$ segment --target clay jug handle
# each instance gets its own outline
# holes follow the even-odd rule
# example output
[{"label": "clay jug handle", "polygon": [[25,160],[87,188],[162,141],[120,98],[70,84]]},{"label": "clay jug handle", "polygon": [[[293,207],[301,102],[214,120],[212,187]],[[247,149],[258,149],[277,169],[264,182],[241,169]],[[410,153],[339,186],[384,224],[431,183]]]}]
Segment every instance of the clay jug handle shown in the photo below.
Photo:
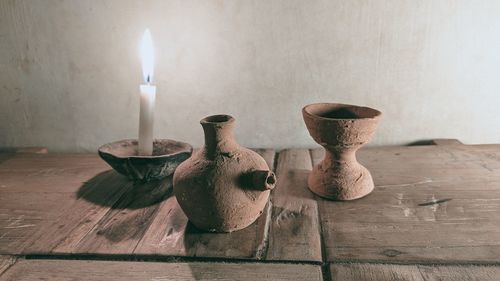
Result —
[{"label": "clay jug handle", "polygon": [[274,173],[274,172],[267,170],[257,170],[252,172],[252,178],[253,186],[257,189],[265,191],[266,190],[270,190],[274,188],[276,183],[276,177]]}]

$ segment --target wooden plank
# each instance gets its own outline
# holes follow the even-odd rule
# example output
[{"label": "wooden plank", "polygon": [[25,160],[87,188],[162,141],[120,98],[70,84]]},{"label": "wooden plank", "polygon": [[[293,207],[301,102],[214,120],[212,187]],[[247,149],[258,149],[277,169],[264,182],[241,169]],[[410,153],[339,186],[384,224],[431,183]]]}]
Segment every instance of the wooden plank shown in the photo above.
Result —
[{"label": "wooden plank", "polygon": [[434,145],[463,145],[463,143],[456,139],[432,139],[431,142]]},{"label": "wooden plank", "polygon": [[52,221],[46,224],[30,237],[23,248],[23,253],[28,254],[32,254],[37,253],[41,254],[53,252],[56,253],[71,253],[85,236],[90,232],[99,221],[119,199],[124,194],[130,192],[132,184],[127,178],[112,171],[107,171],[99,174],[84,184],[78,193],[77,198],[71,198],[71,203],[64,211],[59,214],[58,219]]},{"label": "wooden plank", "polygon": [[330,264],[331,280],[354,281],[370,280],[371,281],[385,281],[389,280],[408,281],[426,281],[422,277],[416,265],[402,265],[380,264]]},{"label": "wooden plank", "polygon": [[93,226],[119,197],[120,187],[114,187],[109,183],[119,183],[124,177],[108,171],[110,167],[96,155],[86,154],[58,154],[16,153],[15,156],[0,165],[0,253],[7,254],[32,253],[47,253],[60,242],[69,237],[69,233],[76,228],[85,229]]},{"label": "wooden plank", "polygon": [[[252,259],[262,259],[267,241],[268,221],[270,215],[269,204],[266,208],[262,216],[254,223],[245,229],[231,233],[223,234],[201,232],[191,225],[178,204],[175,197],[173,196],[163,202],[154,220],[134,251],[135,254],[148,254],[178,256],[205,257],[218,257]],[[268,163],[272,167],[274,160],[274,150],[269,149],[256,150]]]},{"label": "wooden plank", "polygon": [[3,161],[4,162],[9,159],[13,156],[15,155],[15,153],[9,152],[1,152],[0,155],[0,165]]},{"label": "wooden plank", "polygon": [[491,281],[495,281],[499,280],[500,274],[500,266],[429,266],[419,265],[418,268],[422,276],[424,281],[465,281],[474,280]]},{"label": "wooden plank", "polygon": [[279,155],[278,159],[277,174],[277,183],[272,195],[272,215],[270,224],[269,245],[267,259],[272,260],[287,260],[318,261],[322,260],[320,236],[317,205],[313,194],[307,189],[307,178],[312,168],[311,157],[308,149],[292,149],[282,151]]},{"label": "wooden plank", "polygon": [[0,191],[24,192],[28,193],[39,192],[60,192],[77,193],[86,181],[87,182],[97,175],[105,171],[110,170],[109,166],[95,154],[42,154],[20,153],[0,165]]},{"label": "wooden plank", "polygon": [[493,281],[497,280],[500,273],[500,267],[496,266],[479,266],[467,265],[445,266],[404,265],[384,264],[330,264],[331,280],[357,281],[359,280],[382,281],[390,280],[413,281],[455,281],[476,280]]},{"label": "wooden plank", "polygon": [[318,165],[323,159],[325,154],[325,150],[322,148],[317,148],[315,149],[311,149],[310,151],[311,155],[312,163],[313,166]]},{"label": "wooden plank", "polygon": [[172,194],[172,181],[170,177],[163,180],[150,182],[142,184],[136,184],[125,192],[118,202],[107,212],[92,230],[82,238],[70,252],[76,253],[122,254],[131,254],[137,245],[151,223],[162,201],[166,200]]},{"label": "wooden plank", "polygon": [[270,149],[254,148],[256,149],[251,149],[253,150],[263,157],[267,164],[269,168],[274,170],[274,164],[276,151],[274,149]]},{"label": "wooden plank", "polygon": [[15,257],[11,256],[4,256],[0,255],[0,276],[1,276],[3,272],[4,272],[14,264],[16,260]]},{"label": "wooden plank", "polygon": [[155,281],[166,280],[186,281],[197,280],[238,280],[242,281],[259,280],[272,280],[281,281],[305,280],[318,281],[322,280],[321,270],[319,266],[309,265],[274,264],[242,263],[235,264],[227,263],[201,263],[197,262],[187,263],[130,262],[116,261],[93,261],[71,260],[20,260],[0,277],[1,281],[46,280],[56,281],[61,280],[100,280],[104,281],[119,280],[151,280]]},{"label": "wooden plank", "polygon": [[443,146],[389,147],[360,150],[358,154],[360,161],[371,171],[376,187],[373,193],[362,199],[350,202],[337,202],[318,199],[327,258],[330,261],[385,261],[427,263],[451,263],[455,262],[468,263],[497,262],[500,255],[500,168],[500,145],[476,146],[451,145]]},{"label": "wooden plank", "polygon": [[12,192],[0,192],[0,254],[19,254],[22,250],[27,240],[42,227],[46,224],[53,222],[67,205],[71,198],[71,194],[51,193],[34,193]]}]

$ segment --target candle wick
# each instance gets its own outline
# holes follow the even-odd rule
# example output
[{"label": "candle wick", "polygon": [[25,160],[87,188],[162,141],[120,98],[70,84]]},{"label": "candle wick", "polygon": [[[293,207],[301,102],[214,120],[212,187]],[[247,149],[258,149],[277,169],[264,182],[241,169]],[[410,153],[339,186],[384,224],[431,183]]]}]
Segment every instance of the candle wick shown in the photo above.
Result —
[{"label": "candle wick", "polygon": [[151,75],[147,75],[146,83],[149,84],[150,84],[151,81],[150,76]]}]

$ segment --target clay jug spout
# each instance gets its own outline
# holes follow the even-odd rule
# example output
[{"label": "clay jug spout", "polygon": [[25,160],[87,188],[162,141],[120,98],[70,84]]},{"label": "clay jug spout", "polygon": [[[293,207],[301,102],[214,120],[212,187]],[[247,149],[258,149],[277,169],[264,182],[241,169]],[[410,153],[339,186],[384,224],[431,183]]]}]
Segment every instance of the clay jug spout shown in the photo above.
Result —
[{"label": "clay jug spout", "polygon": [[276,181],[276,177],[274,172],[267,170],[256,170],[251,173],[252,175],[252,180],[253,186],[255,189],[264,191],[273,189],[275,187]]}]

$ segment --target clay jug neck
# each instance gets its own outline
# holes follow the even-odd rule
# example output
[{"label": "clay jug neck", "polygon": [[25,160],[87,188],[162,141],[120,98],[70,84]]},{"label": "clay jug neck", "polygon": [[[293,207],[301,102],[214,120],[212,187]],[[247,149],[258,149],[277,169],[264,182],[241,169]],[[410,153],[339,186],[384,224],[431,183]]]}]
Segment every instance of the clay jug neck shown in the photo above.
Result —
[{"label": "clay jug neck", "polygon": [[235,140],[233,132],[234,124],[235,119],[231,116],[227,115],[214,115],[205,118],[200,121],[204,131],[205,137],[205,147],[206,153],[208,158],[213,159],[217,155],[223,153],[228,153],[233,151],[239,147]]}]

